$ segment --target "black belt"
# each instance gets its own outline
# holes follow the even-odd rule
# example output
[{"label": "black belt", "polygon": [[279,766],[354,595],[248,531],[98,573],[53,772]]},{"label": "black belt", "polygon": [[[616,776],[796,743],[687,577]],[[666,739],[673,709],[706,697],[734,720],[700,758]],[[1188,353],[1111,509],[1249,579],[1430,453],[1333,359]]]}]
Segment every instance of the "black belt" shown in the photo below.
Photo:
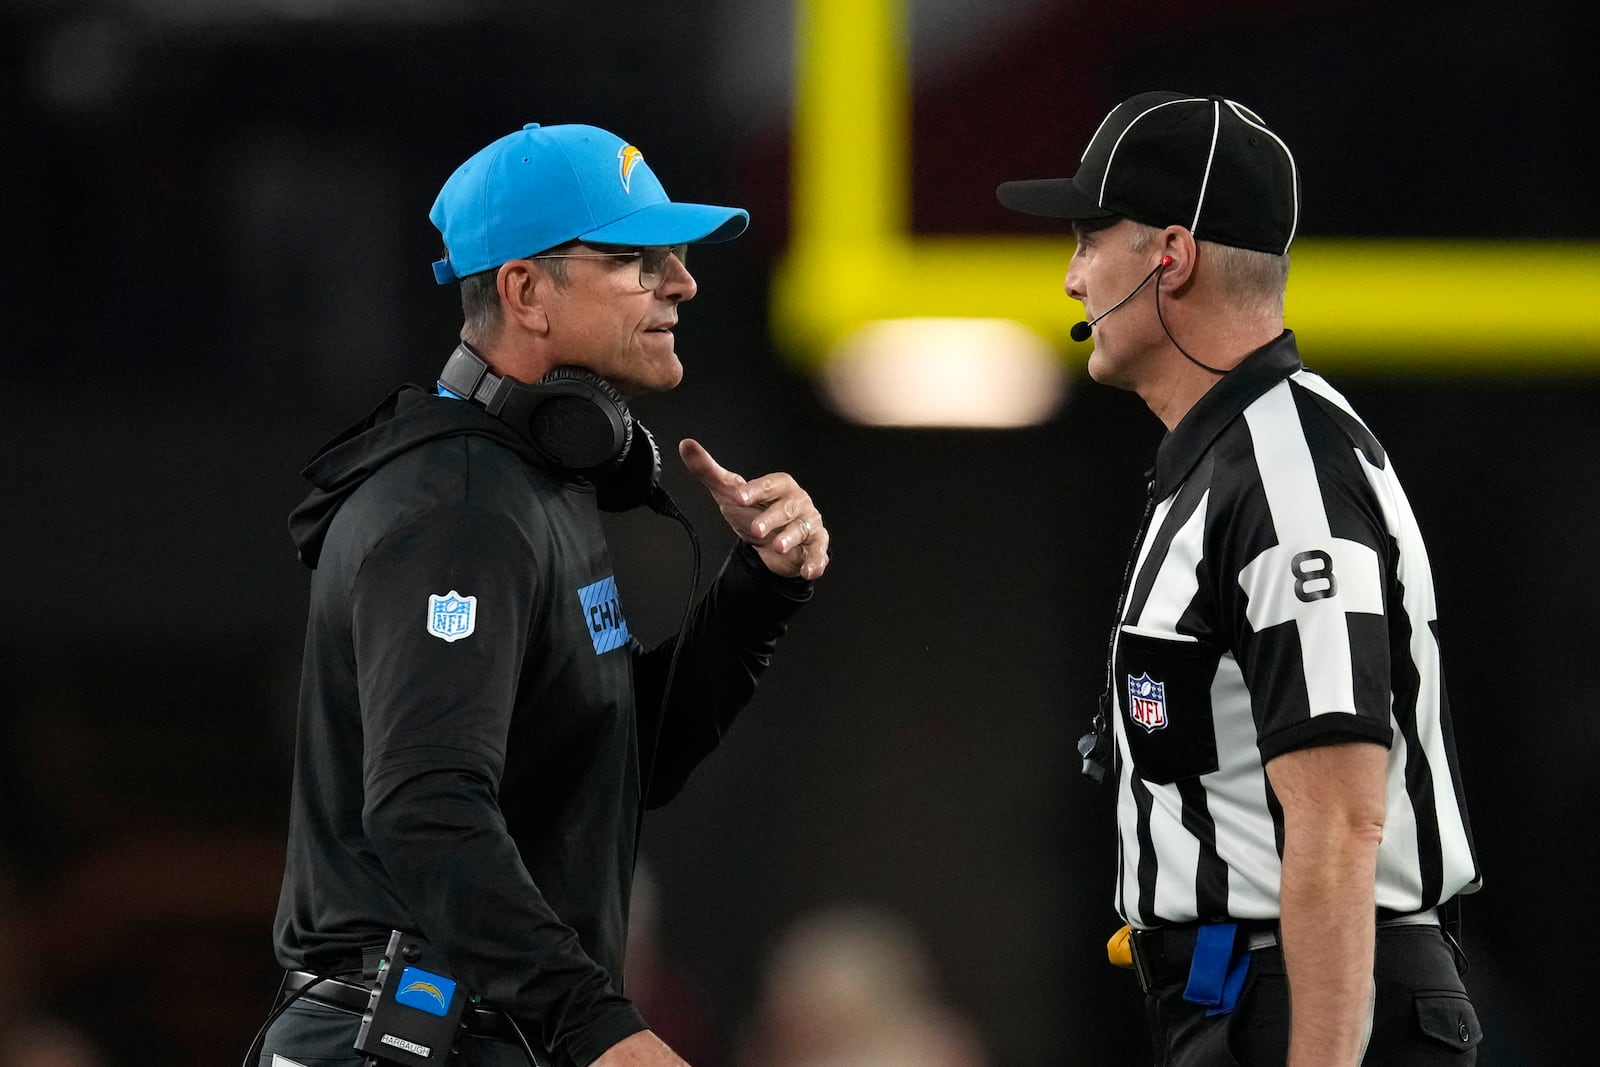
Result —
[{"label": "black belt", "polygon": [[[1135,972],[1142,992],[1147,993],[1159,986],[1188,978],[1200,924],[1132,931],[1129,943]],[[1251,948],[1257,949],[1275,944],[1277,925],[1273,921],[1241,921],[1237,923],[1241,937],[1248,939]]]},{"label": "black belt", "polygon": [[[1135,973],[1144,994],[1161,985],[1188,978],[1200,924],[1191,924],[1132,931],[1129,942]],[[1245,950],[1258,951],[1277,947],[1278,925],[1274,920],[1236,921]],[[1379,908],[1377,929],[1415,925],[1439,925],[1438,913],[1433,909],[1411,914],[1401,914]]]},{"label": "black belt", "polygon": [[[284,996],[294,995],[304,988],[303,999],[361,1015],[368,1009],[371,993],[370,985],[344,978],[321,976],[306,971],[296,970],[288,972],[283,991]],[[470,1006],[463,1013],[462,1024],[468,1034],[516,1044],[521,1040],[509,1017],[499,1010]]]}]

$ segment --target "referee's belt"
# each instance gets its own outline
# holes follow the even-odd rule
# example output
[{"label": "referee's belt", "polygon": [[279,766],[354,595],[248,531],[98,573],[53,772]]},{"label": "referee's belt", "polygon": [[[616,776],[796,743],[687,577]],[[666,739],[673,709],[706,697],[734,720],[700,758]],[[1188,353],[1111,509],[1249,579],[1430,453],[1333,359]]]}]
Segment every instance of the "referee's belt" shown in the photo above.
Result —
[{"label": "referee's belt", "polygon": [[[1183,926],[1160,927],[1148,930],[1133,930],[1128,941],[1135,973],[1144,994],[1163,984],[1186,980],[1189,975],[1201,924],[1188,924]],[[1278,946],[1278,924],[1276,920],[1237,920],[1243,950],[1254,952]],[[1414,925],[1439,925],[1438,909],[1430,908],[1419,912],[1399,914],[1381,908],[1376,925],[1378,929]]]},{"label": "referee's belt", "polygon": [[[362,1016],[369,1006],[372,989],[370,984],[339,977],[320,976],[308,971],[294,970],[287,973],[283,993],[285,998],[305,989],[299,998]],[[468,1006],[463,1013],[462,1026],[468,1034],[514,1043],[519,1040],[508,1017],[503,1012],[479,1006]]]}]

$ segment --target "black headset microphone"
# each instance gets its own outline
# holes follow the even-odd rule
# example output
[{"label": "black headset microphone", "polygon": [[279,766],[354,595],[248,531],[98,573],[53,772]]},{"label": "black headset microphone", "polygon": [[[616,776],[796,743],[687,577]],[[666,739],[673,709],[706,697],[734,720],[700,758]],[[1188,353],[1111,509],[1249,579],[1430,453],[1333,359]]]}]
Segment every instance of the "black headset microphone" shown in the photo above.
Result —
[{"label": "black headset microphone", "polygon": [[1104,312],[1090,320],[1081,321],[1073,325],[1070,330],[1072,340],[1080,343],[1089,339],[1092,334],[1092,327],[1133,298],[1161,271],[1173,261],[1171,255],[1164,255],[1161,260],[1144,278],[1136,287]]},{"label": "black headset microphone", "polygon": [[[1073,341],[1081,343],[1092,337],[1093,326],[1125,304],[1141,291],[1148,283],[1173,262],[1172,255],[1163,255],[1157,264],[1136,287],[1104,312],[1090,320],[1077,322],[1070,329],[1069,334]],[[1224,375],[1227,371],[1203,363],[1188,353],[1177,341],[1166,324],[1160,308],[1160,293],[1159,285],[1156,291],[1156,309],[1158,320],[1169,339],[1182,355],[1196,365],[1215,375]]]}]

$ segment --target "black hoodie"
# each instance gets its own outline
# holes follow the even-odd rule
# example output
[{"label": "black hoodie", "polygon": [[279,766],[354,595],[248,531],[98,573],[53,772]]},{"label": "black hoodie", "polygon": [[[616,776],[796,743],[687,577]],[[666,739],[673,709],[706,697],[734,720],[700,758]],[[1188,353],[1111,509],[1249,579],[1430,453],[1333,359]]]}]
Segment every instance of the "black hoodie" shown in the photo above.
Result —
[{"label": "black hoodie", "polygon": [[[289,520],[300,558],[314,570],[302,674],[287,863],[275,928],[279,962],[323,973],[349,967],[396,928],[420,934],[440,948],[463,987],[508,1013],[562,1065],[584,1065],[645,1024],[621,990],[627,906],[642,808],[668,801],[746,703],[789,619],[810,594],[810,583],[773,576],[746,546],[737,547],[679,635],[647,651],[627,630],[591,484],[539,467],[531,448],[503,422],[468,403],[406,387],[319,452],[304,473],[316,488]],[[673,642],[683,643],[647,798],[641,786]]]}]

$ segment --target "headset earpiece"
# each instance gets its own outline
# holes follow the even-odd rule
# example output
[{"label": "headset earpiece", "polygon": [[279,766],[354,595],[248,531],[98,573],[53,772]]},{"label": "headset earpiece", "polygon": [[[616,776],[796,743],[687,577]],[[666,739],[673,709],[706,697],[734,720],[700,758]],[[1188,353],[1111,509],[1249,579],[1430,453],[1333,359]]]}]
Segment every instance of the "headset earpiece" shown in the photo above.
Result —
[{"label": "headset earpiece", "polygon": [[592,480],[596,484],[598,505],[608,511],[625,511],[648,502],[657,486],[661,467],[658,449],[648,432],[634,421],[624,399],[608,381],[582,367],[557,367],[533,385],[493,374],[482,357],[464,343],[453,352],[438,380],[449,392],[476,403],[504,421],[524,438],[546,464],[563,472]]},{"label": "headset earpiece", "polygon": [[531,395],[523,424],[513,421],[514,426],[525,424],[531,441],[555,466],[586,475],[601,475],[616,469],[628,456],[633,440],[634,422],[625,401],[611,384],[588,370],[575,367],[556,367],[534,386],[521,386]]},{"label": "headset earpiece", "polygon": [[1160,262],[1160,266],[1163,268],[1170,267],[1174,261],[1172,255],[1163,255]]}]

